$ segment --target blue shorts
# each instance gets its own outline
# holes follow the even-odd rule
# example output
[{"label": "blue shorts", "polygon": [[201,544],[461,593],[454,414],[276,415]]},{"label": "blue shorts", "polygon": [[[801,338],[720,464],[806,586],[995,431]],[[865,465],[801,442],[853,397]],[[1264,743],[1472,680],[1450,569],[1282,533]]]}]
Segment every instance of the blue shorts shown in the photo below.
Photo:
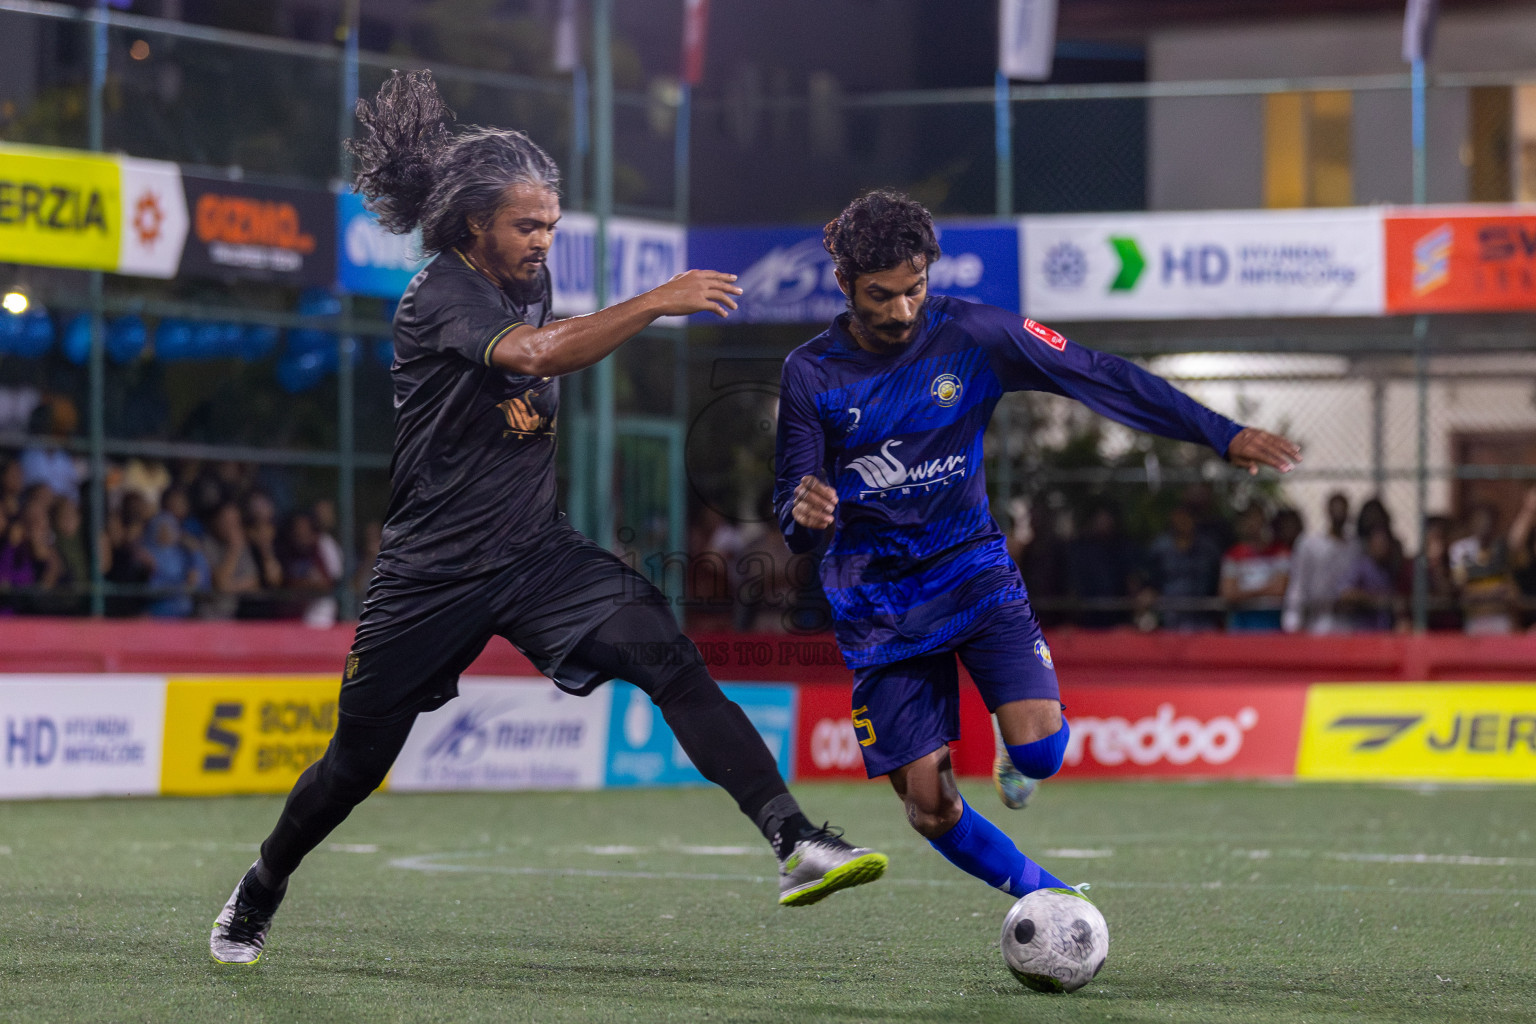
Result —
[{"label": "blue shorts", "polygon": [[1052,660],[1037,619],[1027,599],[1000,605],[987,612],[943,649],[893,663],[855,668],[852,718],[869,778],[881,776],[943,747],[960,737],[959,679],[956,656],[963,662],[990,712],[1008,702],[1030,699],[1059,699],[1059,687]]}]

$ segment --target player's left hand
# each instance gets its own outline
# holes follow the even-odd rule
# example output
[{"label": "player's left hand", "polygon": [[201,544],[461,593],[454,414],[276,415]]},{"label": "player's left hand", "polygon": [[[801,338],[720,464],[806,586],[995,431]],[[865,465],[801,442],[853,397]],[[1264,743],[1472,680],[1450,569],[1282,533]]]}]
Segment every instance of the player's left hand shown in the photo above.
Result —
[{"label": "player's left hand", "polygon": [[1256,474],[1260,466],[1268,466],[1282,473],[1291,471],[1301,460],[1301,449],[1296,443],[1280,435],[1252,427],[1246,427],[1231,440],[1227,454],[1227,460],[1240,468],[1248,469],[1251,474]]}]

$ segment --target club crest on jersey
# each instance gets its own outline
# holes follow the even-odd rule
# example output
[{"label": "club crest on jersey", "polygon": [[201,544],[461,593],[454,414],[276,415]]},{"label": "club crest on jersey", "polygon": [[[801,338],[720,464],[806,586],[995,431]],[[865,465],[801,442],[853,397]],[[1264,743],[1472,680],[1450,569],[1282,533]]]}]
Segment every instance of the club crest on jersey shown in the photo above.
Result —
[{"label": "club crest on jersey", "polygon": [[1023,323],[1024,328],[1035,337],[1059,352],[1065,350],[1068,340],[1064,335],[1029,318],[1024,318]]},{"label": "club crest on jersey", "polygon": [[540,391],[530,390],[521,396],[503,401],[496,406],[504,415],[508,427],[502,433],[503,438],[511,436],[528,437],[551,434],[555,431],[555,416],[542,414],[534,403],[540,396]]},{"label": "club crest on jersey", "polygon": [[886,440],[878,453],[860,457],[849,463],[848,467],[857,473],[866,486],[857,493],[860,500],[873,496],[889,497],[931,492],[935,488],[965,477],[967,469],[965,455],[953,455],[925,460],[908,467],[890,451],[904,443],[898,440]]},{"label": "club crest on jersey", "polygon": [[1050,649],[1044,640],[1041,639],[1034,642],[1033,649],[1037,658],[1046,668],[1050,669],[1054,668],[1052,656]]},{"label": "club crest on jersey", "polygon": [[930,387],[930,393],[936,403],[942,407],[951,407],[959,400],[962,390],[962,382],[953,374],[944,373],[934,379]]}]

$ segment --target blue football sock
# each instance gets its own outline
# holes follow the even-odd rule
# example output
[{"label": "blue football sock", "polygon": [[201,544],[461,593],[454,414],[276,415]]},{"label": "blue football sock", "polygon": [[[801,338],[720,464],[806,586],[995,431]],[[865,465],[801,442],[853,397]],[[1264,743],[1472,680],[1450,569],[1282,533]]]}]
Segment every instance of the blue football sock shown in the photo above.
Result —
[{"label": "blue football sock", "polygon": [[1008,753],[1014,764],[1023,775],[1034,779],[1045,779],[1055,774],[1060,769],[1070,736],[1070,727],[1064,717],[1060,729],[1050,736],[1025,744],[1007,746]]},{"label": "blue football sock", "polygon": [[1020,852],[1010,838],[993,824],[975,811],[962,800],[963,811],[959,822],[948,832],[929,843],[955,866],[1012,896],[1017,897],[1041,888],[1067,887],[1064,883]]}]

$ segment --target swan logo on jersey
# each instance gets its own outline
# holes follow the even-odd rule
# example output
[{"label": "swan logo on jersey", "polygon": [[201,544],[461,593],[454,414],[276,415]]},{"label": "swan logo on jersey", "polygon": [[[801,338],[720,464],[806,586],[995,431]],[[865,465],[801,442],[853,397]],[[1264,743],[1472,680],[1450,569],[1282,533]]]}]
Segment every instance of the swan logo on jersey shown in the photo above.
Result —
[{"label": "swan logo on jersey", "polygon": [[1065,336],[1054,330],[1026,317],[1023,321],[1024,328],[1035,337],[1059,352],[1065,350],[1068,340]]},{"label": "swan logo on jersey", "polygon": [[955,375],[946,373],[935,378],[930,387],[930,393],[937,404],[946,408],[953,406],[959,400],[962,390],[962,383]]},{"label": "swan logo on jersey", "polygon": [[909,467],[890,451],[904,442],[892,439],[882,445],[879,453],[860,457],[849,463],[849,468],[857,473],[866,487],[858,493],[859,499],[875,496],[906,496],[917,490],[925,494],[931,492],[934,488],[964,477],[966,473],[966,455],[952,455],[927,460]]},{"label": "swan logo on jersey", "polygon": [[1052,654],[1044,639],[1034,641],[1033,650],[1038,660],[1048,669],[1054,669]]}]

